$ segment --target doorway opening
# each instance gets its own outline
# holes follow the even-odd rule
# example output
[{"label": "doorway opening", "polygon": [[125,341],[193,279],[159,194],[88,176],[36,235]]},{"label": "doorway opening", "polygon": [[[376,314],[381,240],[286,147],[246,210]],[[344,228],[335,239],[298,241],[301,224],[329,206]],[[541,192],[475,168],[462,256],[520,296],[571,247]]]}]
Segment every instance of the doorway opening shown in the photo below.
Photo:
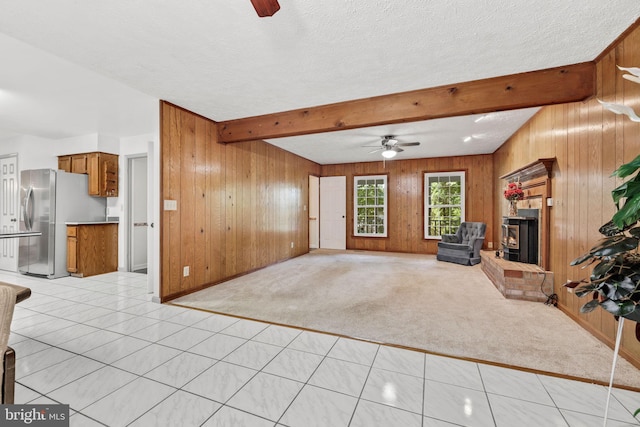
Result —
[{"label": "doorway opening", "polygon": [[148,228],[147,207],[147,155],[141,155],[128,157],[128,204],[128,225],[128,271],[146,274],[148,266],[147,239]]},{"label": "doorway opening", "polygon": [[316,176],[310,175],[309,178],[309,207],[308,211],[309,219],[309,249],[315,249],[319,248],[320,231],[319,220],[319,211],[320,197],[319,193],[320,183],[320,178]]}]

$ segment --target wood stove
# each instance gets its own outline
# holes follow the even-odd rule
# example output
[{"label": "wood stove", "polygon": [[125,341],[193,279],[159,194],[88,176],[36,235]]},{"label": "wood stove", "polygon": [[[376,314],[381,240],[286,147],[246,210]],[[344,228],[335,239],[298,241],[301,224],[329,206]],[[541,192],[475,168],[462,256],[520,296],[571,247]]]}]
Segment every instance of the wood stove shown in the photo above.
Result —
[{"label": "wood stove", "polygon": [[535,217],[503,217],[502,232],[502,237],[503,259],[511,261],[534,264],[538,264],[538,219]]}]

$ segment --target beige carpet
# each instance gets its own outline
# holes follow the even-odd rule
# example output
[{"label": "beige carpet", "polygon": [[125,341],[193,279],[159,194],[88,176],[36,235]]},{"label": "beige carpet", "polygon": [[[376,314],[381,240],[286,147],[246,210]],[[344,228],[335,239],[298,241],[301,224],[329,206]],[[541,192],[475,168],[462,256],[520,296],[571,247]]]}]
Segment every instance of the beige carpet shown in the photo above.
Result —
[{"label": "beige carpet", "polygon": [[[367,340],[416,348],[436,353],[485,361],[599,381],[608,383],[613,351],[578,325],[556,308],[539,303],[505,299],[483,273],[480,266],[468,267],[437,261],[434,256],[357,251],[336,251],[316,250],[308,254],[174,300],[175,304],[271,322],[338,334]],[[634,387],[640,387],[640,371],[624,359],[619,359],[614,383]]]}]

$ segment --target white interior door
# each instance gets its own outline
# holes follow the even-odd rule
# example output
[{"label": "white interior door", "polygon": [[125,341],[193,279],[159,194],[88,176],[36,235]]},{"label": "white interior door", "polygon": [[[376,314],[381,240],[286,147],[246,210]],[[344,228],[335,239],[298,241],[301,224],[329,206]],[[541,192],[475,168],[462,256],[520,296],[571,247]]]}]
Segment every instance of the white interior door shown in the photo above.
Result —
[{"label": "white interior door", "polygon": [[320,181],[319,177],[310,175],[309,180],[309,249],[315,249],[319,248],[319,229],[320,231],[319,218],[320,213],[319,210],[319,195]]},{"label": "white interior door", "polygon": [[130,243],[129,260],[130,271],[143,271],[147,269],[147,230],[148,226],[147,211],[147,156],[129,158],[130,212]]},{"label": "white interior door", "polygon": [[320,248],[329,249],[346,249],[346,176],[339,176],[335,177],[320,177]]},{"label": "white interior door", "polygon": [[[19,216],[17,156],[13,155],[0,158],[0,179],[1,185],[0,228],[3,233],[14,232],[18,231],[19,223],[18,214]],[[18,263],[17,255],[19,239],[13,239],[0,239],[0,269],[12,271],[17,271]]]}]

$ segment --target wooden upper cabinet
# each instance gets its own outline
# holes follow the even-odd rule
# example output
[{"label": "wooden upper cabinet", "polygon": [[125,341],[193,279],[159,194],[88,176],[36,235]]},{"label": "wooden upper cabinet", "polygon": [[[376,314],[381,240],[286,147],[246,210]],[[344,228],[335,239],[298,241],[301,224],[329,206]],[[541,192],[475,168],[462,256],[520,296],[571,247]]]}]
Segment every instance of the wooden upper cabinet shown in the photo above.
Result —
[{"label": "wooden upper cabinet", "polygon": [[62,170],[66,172],[71,172],[71,156],[59,156],[58,159],[58,169]]},{"label": "wooden upper cabinet", "polygon": [[71,172],[76,173],[87,174],[87,159],[88,155],[84,154],[77,155],[71,155]]},{"label": "wooden upper cabinet", "polygon": [[118,197],[118,155],[100,152],[93,152],[70,155],[58,156],[58,168],[67,172],[88,174],[89,178],[88,185],[90,195],[101,197]]}]

